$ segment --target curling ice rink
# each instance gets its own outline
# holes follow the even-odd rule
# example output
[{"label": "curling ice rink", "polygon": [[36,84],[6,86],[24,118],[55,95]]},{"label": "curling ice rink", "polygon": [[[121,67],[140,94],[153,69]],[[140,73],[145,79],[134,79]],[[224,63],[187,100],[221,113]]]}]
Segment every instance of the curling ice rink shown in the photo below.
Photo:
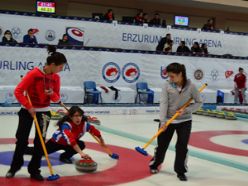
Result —
[{"label": "curling ice rink", "polygon": [[[118,161],[112,159],[107,155],[103,151],[95,142],[88,133],[82,139],[86,141],[87,149],[85,150],[98,164],[98,168],[97,172],[89,174],[78,173],[73,165],[66,165],[59,162],[58,157],[59,153],[55,153],[50,155],[54,171],[62,177],[59,180],[50,182],[46,181],[40,183],[29,179],[26,163],[13,179],[6,179],[5,175],[8,170],[14,148],[15,137],[15,133],[17,126],[17,116],[0,116],[0,186],[29,186],[33,185],[74,186],[114,185],[137,186],[155,186],[160,185],[177,186],[181,185],[200,186],[248,186],[248,122],[239,120],[233,121],[193,115],[193,126],[189,150],[188,165],[189,169],[187,182],[180,182],[177,178],[173,170],[174,156],[175,135],[166,156],[165,161],[160,172],[155,175],[149,175],[148,163],[151,157],[145,157],[133,150],[137,146],[143,146],[156,132],[158,125],[153,119],[159,117],[154,114],[147,115],[99,115],[97,116],[101,121],[100,129],[107,144],[110,144],[110,149],[121,156]],[[50,138],[55,128],[55,121],[52,121],[49,127],[47,138]],[[41,170],[44,177],[50,176],[47,166],[43,166]],[[152,155],[155,144],[155,142],[147,148],[148,152]],[[30,136],[34,137],[34,127]],[[30,156],[25,156],[25,160],[29,160]],[[74,159],[80,158],[76,155]]]}]

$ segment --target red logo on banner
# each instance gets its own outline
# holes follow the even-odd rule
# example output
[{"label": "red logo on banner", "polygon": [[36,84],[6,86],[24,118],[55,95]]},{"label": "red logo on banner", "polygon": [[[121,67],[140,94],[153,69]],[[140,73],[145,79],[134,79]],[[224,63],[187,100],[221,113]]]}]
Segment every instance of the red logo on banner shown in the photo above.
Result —
[{"label": "red logo on banner", "polygon": [[134,64],[136,63],[129,62],[131,63],[127,63],[126,66],[125,64],[122,70],[122,75],[124,80],[129,83],[133,83],[138,80],[138,79],[140,75],[140,70],[138,66],[139,65]]},{"label": "red logo on banner", "polygon": [[167,79],[168,77],[167,71],[166,70],[166,66],[161,66],[160,70],[160,74],[163,79]]},{"label": "red logo on banner", "polygon": [[230,70],[229,70],[225,72],[225,77],[228,78],[232,76],[234,72]]},{"label": "red logo on banner", "polygon": [[127,77],[136,76],[138,72],[139,71],[135,68],[132,67],[128,69],[125,74]]},{"label": "red logo on banner", "polygon": [[35,34],[39,32],[39,29],[35,28],[32,28],[33,35],[34,34]]},{"label": "red logo on banner", "polygon": [[118,73],[118,69],[114,67],[110,67],[112,68],[107,69],[106,74],[108,77],[117,75]]}]

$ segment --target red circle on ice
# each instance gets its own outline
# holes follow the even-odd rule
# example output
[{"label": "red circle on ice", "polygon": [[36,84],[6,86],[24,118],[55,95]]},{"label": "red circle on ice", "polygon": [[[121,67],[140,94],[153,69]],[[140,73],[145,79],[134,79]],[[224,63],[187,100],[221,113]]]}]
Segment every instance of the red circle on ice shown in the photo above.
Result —
[{"label": "red circle on ice", "polygon": [[[37,186],[42,186],[46,184],[51,185],[76,186],[89,185],[93,186],[95,185],[99,185],[103,186],[120,184],[139,180],[151,176],[148,167],[149,161],[151,157],[142,156],[142,155],[138,153],[134,150],[116,146],[110,145],[108,147],[115,153],[116,153],[120,156],[120,160],[112,160],[117,162],[115,166],[100,172],[96,172],[91,174],[87,174],[72,176],[63,176],[59,179],[53,182],[46,181],[41,183],[33,180],[29,179],[29,177],[21,178],[6,179],[5,177],[0,177],[0,183],[6,186],[27,185],[31,185],[33,184]],[[97,143],[86,142],[86,147],[90,149],[99,151],[104,153],[104,151]],[[13,138],[0,138],[0,144],[15,144],[15,139]],[[107,154],[105,158],[110,158]],[[72,167],[74,170],[74,165]]]},{"label": "red circle on ice", "polygon": [[212,137],[220,136],[225,135],[235,135],[248,134],[248,131],[201,131],[197,132],[192,132],[189,144],[195,147],[207,150],[229,154],[234,155],[244,156],[248,156],[248,150],[244,150],[235,148],[229,147],[219,144],[213,143],[211,140]]}]

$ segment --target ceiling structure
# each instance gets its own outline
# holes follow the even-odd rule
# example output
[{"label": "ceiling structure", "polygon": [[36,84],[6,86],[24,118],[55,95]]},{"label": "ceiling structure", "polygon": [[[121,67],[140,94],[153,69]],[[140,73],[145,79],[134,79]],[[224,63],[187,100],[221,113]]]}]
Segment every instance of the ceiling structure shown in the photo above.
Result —
[{"label": "ceiling structure", "polygon": [[218,10],[234,12],[240,13],[244,13],[248,14],[248,1],[246,0],[140,0],[138,1],[149,2],[153,2],[163,4],[170,4],[179,6],[192,7],[204,9]]}]

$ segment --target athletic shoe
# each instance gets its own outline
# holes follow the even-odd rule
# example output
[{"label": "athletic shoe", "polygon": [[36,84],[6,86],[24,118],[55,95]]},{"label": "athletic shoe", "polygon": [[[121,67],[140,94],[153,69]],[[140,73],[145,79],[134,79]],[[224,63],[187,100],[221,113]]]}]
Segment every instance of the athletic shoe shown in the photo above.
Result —
[{"label": "athletic shoe", "polygon": [[4,177],[9,178],[13,178],[14,177],[16,172],[14,171],[9,170],[6,174],[6,176]]},{"label": "athletic shoe", "polygon": [[60,161],[66,164],[72,164],[73,163],[71,159],[69,158],[65,158],[61,156],[60,157]]},{"label": "athletic shoe", "polygon": [[187,181],[187,178],[185,174],[183,173],[181,174],[177,174],[178,179],[181,181]]},{"label": "athletic shoe", "polygon": [[33,179],[37,181],[44,181],[44,180],[43,176],[39,173],[35,173],[37,174],[32,174],[31,173],[30,178]]},{"label": "athletic shoe", "polygon": [[150,168],[150,173],[152,174],[156,174],[160,171],[156,168]]}]

